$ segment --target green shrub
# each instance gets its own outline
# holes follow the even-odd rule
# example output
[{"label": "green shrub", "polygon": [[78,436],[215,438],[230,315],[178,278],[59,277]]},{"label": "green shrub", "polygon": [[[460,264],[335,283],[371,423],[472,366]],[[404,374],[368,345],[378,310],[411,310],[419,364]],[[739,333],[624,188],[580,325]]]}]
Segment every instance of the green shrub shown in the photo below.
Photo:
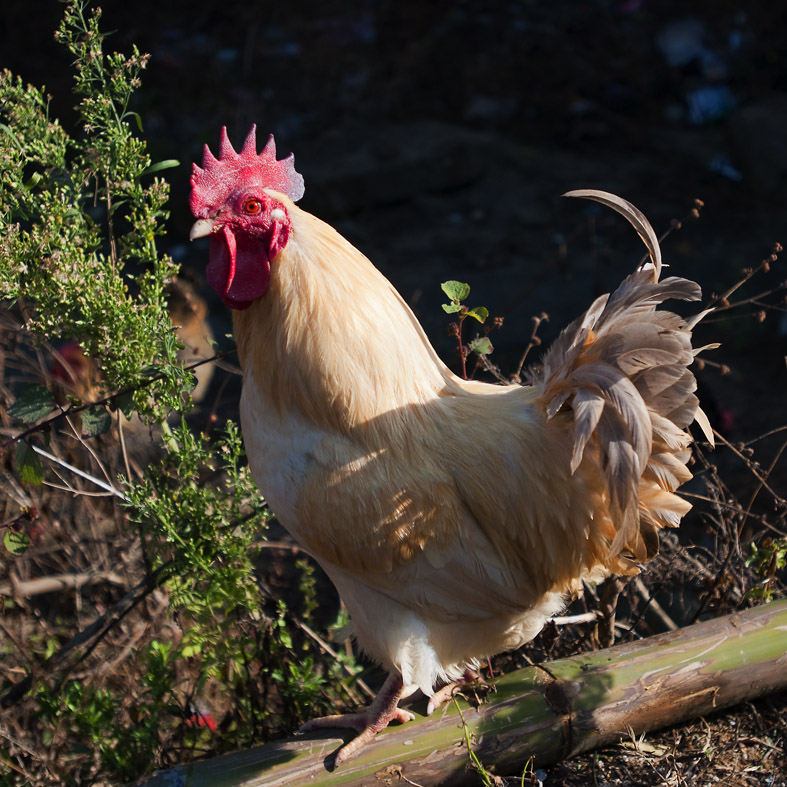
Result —
[{"label": "green shrub", "polygon": [[[193,374],[177,357],[181,346],[168,309],[168,290],[179,266],[156,247],[166,228],[169,186],[158,174],[178,161],[153,162],[140,135],[142,119],[128,107],[148,58],[134,48],[130,56],[104,53],[98,10],[88,13],[86,1],[70,0],[56,36],[73,55],[80,128],[73,136],[50,113],[46,93],[5,71],[0,78],[0,292],[8,435],[2,453],[14,465],[2,484],[16,510],[2,528],[6,556],[27,574],[52,573],[62,562],[74,574],[100,573],[117,581],[118,560],[131,588],[125,595],[99,586],[88,595],[98,613],[73,613],[67,593],[40,609],[43,625],[15,647],[10,640],[0,645],[6,663],[20,665],[2,675],[3,704],[16,713],[17,734],[0,742],[0,770],[11,783],[51,784],[131,780],[155,768],[281,734],[330,699],[313,642],[298,629],[283,602],[266,604],[260,592],[253,562],[269,516],[250,478],[237,425],[229,421],[199,432],[189,420]],[[58,348],[69,342],[78,347],[90,371],[65,386],[54,372],[64,359]],[[138,473],[122,434],[151,433]],[[301,568],[305,620],[316,608],[313,571],[307,562]],[[33,610],[12,594],[3,599],[8,627]],[[347,689],[354,666],[345,664],[338,686]],[[214,699],[212,711],[202,710],[204,696]]]}]

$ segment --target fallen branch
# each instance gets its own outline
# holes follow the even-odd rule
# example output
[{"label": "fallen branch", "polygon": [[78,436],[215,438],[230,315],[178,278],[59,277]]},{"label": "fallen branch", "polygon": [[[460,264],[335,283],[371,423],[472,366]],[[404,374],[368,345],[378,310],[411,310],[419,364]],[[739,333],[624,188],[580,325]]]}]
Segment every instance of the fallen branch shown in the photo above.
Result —
[{"label": "fallen branch", "polygon": [[28,580],[19,580],[12,578],[11,582],[0,585],[0,596],[6,596],[17,595],[23,598],[28,598],[47,593],[64,591],[70,589],[78,589],[84,586],[103,583],[125,586],[126,580],[115,572],[107,571],[88,572],[52,575]]},{"label": "fallen branch", "polygon": [[548,622],[554,623],[556,626],[573,625],[592,622],[596,622],[599,617],[598,613],[594,611],[565,616],[557,616],[550,618]]},{"label": "fallen branch", "polygon": [[499,773],[520,773],[528,760],[537,768],[618,740],[709,713],[787,687],[787,599],[650,638],[549,663],[549,672],[532,667],[501,677],[485,703],[475,709],[462,703],[462,722],[456,705],[450,703],[435,715],[386,730],[362,750],[358,757],[329,772],[333,752],[354,733],[348,731],[342,739],[328,733],[311,734],[160,772],[144,784],[149,787],[177,784],[187,787],[276,787],[282,785],[384,785],[404,783],[465,785],[478,783],[478,774],[470,769],[466,739],[474,742],[474,753],[486,769]]}]

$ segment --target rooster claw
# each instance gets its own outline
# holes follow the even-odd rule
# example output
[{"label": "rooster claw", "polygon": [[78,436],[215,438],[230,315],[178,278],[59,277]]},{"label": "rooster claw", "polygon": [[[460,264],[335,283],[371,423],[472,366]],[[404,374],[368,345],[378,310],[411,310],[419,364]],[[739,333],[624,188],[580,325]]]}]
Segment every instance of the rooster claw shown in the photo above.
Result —
[{"label": "rooster claw", "polygon": [[370,707],[358,713],[331,715],[311,720],[302,725],[299,731],[304,733],[322,729],[347,728],[357,731],[358,735],[338,749],[334,758],[334,768],[356,754],[367,743],[392,722],[404,723],[416,719],[414,714],[397,706],[402,693],[402,681],[400,675],[390,675]]},{"label": "rooster claw", "polygon": [[334,758],[335,767],[353,756],[366,744],[372,740],[376,735],[394,721],[404,723],[415,719],[415,715],[402,709],[396,708],[389,714],[372,714],[370,709],[365,712],[328,716],[315,719],[305,723],[299,731],[304,733],[322,729],[347,728],[355,730],[358,735],[338,749]]},{"label": "rooster claw", "polygon": [[431,716],[437,708],[453,698],[454,694],[460,691],[469,684],[479,684],[487,686],[480,675],[468,669],[462,677],[442,687],[430,697],[427,707],[426,715]]}]

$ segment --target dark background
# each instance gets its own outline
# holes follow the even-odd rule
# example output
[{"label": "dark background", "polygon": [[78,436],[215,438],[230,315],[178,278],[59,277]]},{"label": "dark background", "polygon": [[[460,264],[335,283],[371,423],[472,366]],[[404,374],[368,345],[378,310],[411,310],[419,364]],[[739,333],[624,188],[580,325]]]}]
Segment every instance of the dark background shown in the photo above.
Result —
[{"label": "dark background", "polygon": [[[216,148],[221,124],[239,147],[251,123],[276,135],[280,156],[292,150],[307,184],[302,206],[334,224],[387,274],[415,309],[441,353],[455,364],[438,284],[452,277],[472,285],[470,301],[506,318],[504,328],[492,334],[498,363],[510,372],[530,334],[531,316],[546,310],[551,318],[542,331],[547,342],[597,294],[615,285],[639,260],[642,250],[633,231],[603,207],[559,199],[569,189],[595,186],[627,197],[646,213],[659,233],[703,199],[702,216],[666,239],[665,258],[674,273],[699,280],[707,295],[724,291],[769,253],[775,241],[787,242],[785,211],[787,200],[787,5],[767,2],[523,2],[413,2],[409,0],[271,3],[265,2],[105,2],[102,30],[113,31],[106,48],[129,52],[133,42],[153,56],[135,100],[154,159],[179,158],[182,167],[167,173],[172,184],[171,223],[163,248],[199,277],[208,256],[205,245],[185,242],[191,221],[187,201],[190,161],[200,160],[204,141]],[[710,320],[699,332],[699,343],[721,339],[726,346],[713,357],[732,368],[727,378],[709,369],[701,375],[712,409],[726,414],[730,434],[750,437],[775,425],[783,410],[787,332],[782,294],[771,298],[764,323],[756,320],[757,305],[734,309],[723,323]],[[72,131],[76,123],[68,52],[52,39],[63,8],[56,0],[5,0],[0,38],[0,64],[52,93],[51,111]],[[774,288],[787,277],[779,262],[742,291],[744,297]],[[229,314],[205,287],[217,337],[229,332]]]}]

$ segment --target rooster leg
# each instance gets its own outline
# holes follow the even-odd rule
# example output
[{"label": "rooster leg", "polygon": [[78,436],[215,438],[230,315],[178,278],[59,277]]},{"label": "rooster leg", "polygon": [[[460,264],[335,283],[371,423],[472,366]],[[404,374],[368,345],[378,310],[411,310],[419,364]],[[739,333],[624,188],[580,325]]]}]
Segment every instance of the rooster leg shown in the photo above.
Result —
[{"label": "rooster leg", "polygon": [[427,716],[429,716],[441,705],[452,698],[455,692],[468,683],[483,683],[481,676],[472,670],[467,669],[462,677],[442,687],[430,697],[427,707]]},{"label": "rooster leg", "polygon": [[358,713],[334,715],[318,718],[305,723],[300,729],[301,732],[309,732],[317,729],[332,728],[350,728],[356,730],[359,734],[339,749],[335,757],[335,765],[337,766],[354,755],[379,732],[384,729],[393,721],[403,722],[411,721],[415,718],[414,714],[399,708],[398,703],[404,689],[402,678],[398,673],[391,673],[370,706],[365,710]]}]

